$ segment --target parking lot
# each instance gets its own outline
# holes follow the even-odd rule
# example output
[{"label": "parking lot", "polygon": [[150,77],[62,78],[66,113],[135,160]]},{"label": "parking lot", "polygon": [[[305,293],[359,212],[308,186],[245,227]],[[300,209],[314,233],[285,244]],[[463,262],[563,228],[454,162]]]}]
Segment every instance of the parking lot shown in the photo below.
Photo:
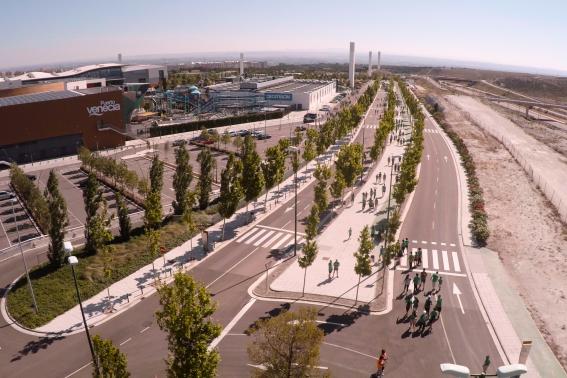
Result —
[{"label": "parking lot", "polygon": [[[16,197],[12,199],[6,199],[0,200],[0,251],[4,250],[18,244],[18,231],[20,241],[24,241],[36,238],[41,236],[41,233],[19,200]],[[9,185],[3,185],[0,189],[10,191]]]}]

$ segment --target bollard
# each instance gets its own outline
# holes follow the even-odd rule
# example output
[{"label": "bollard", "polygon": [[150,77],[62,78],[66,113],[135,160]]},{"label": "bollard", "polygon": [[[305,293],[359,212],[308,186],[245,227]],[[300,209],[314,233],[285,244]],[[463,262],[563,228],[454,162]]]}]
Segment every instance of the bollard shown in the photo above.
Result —
[{"label": "bollard", "polygon": [[130,295],[130,293],[128,293],[126,294],[127,302],[130,303],[129,297]]}]

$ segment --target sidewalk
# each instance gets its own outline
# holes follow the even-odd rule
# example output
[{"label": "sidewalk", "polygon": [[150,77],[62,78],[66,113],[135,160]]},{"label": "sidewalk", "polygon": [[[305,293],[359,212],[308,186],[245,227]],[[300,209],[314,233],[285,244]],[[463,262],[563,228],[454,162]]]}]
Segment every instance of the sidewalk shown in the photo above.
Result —
[{"label": "sidewalk", "polygon": [[[319,250],[316,260],[307,270],[305,293],[331,297],[355,300],[358,277],[354,270],[355,260],[354,255],[359,245],[358,237],[364,226],[371,226],[375,223],[377,218],[386,218],[388,198],[390,187],[390,177],[383,179],[377,184],[375,176],[380,172],[389,176],[392,168],[388,163],[388,157],[403,154],[405,147],[394,141],[387,145],[378,163],[370,168],[366,174],[365,181],[355,198],[354,203],[349,204],[336,219],[331,222],[317,238]],[[384,283],[379,273],[382,264],[378,264],[379,250],[377,246],[372,253],[375,262],[370,276],[361,279],[357,300],[368,303],[374,301],[382,294]],[[282,274],[271,283],[270,287],[273,291],[290,292],[302,292],[304,271],[298,264],[294,262]],[[379,202],[378,209],[369,210],[367,205],[362,211],[362,192],[370,193],[370,189],[377,189]],[[329,278],[328,269],[328,262],[338,260],[340,264],[338,277]],[[382,185],[386,186],[386,192],[382,194]],[[349,239],[348,231],[352,227],[352,235]],[[409,132],[408,126],[404,131]]]},{"label": "sidewalk", "polygon": [[[133,306],[156,291],[154,285],[156,278],[161,279],[162,283],[170,282],[174,273],[179,270],[187,271],[198,265],[209,256],[220,251],[225,246],[254,226],[286,202],[281,200],[282,196],[293,193],[293,174],[280,184],[280,191],[275,187],[268,192],[267,212],[261,212],[264,208],[264,195],[260,196],[257,202],[251,203],[250,209],[254,209],[257,218],[250,224],[245,207],[238,210],[231,219],[227,219],[225,235],[233,236],[224,241],[220,241],[222,221],[208,228],[210,245],[213,245],[213,251],[206,254],[203,248],[201,235],[196,236],[182,245],[173,249],[154,261],[155,271],[151,264],[144,266],[129,276],[110,286],[110,303],[107,294],[107,289],[82,302],[87,322],[91,327],[103,323]],[[37,336],[72,334],[83,331],[82,319],[78,305],[48,323],[34,330],[24,329],[13,321],[9,322],[11,326],[19,331]],[[316,165],[333,159],[341,144],[350,143],[360,129],[360,125],[353,133],[352,137],[339,141],[328,149],[326,153],[311,161],[307,166],[301,167],[298,173],[298,192],[304,189],[315,179],[310,173],[315,169]],[[0,306],[0,310],[6,320],[10,319],[6,309],[5,297]],[[108,311],[112,306],[114,311]]]}]

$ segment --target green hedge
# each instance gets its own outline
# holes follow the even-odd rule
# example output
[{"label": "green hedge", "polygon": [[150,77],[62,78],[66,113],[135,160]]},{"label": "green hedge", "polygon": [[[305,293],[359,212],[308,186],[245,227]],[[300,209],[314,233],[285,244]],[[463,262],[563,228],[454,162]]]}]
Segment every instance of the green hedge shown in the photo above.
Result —
[{"label": "green hedge", "polygon": [[265,114],[263,113],[257,113],[232,117],[207,120],[186,123],[175,125],[152,127],[150,129],[150,136],[153,137],[200,130],[203,128],[207,129],[225,126],[258,121],[262,121],[266,119],[276,119],[281,118],[287,113],[281,109],[277,111],[269,112]]}]

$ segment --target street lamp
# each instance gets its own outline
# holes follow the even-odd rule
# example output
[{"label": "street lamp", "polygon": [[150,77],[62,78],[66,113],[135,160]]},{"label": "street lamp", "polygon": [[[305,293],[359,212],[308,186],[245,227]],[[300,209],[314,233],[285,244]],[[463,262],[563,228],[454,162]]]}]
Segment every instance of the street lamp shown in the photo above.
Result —
[{"label": "street lamp", "polygon": [[[76,256],[72,255],[68,257],[68,262],[71,267],[78,300],[82,317],[83,323],[88,341],[89,346],[94,366],[97,373],[98,371],[98,364],[94,350],[88,327],[84,313],[82,302],[78,285],[75,271],[74,266],[78,264],[78,260]],[[64,249],[70,253],[72,250],[72,246],[69,252],[66,245]]]},{"label": "street lamp", "polygon": [[[294,198],[294,256],[298,255],[297,254],[297,214],[298,216],[297,209],[297,171],[298,170],[294,169],[294,189],[295,193]],[[290,146],[287,150],[294,152],[296,156],[295,155],[296,162],[298,158],[298,156],[299,148],[295,146]]]},{"label": "street lamp", "polygon": [[527,367],[523,364],[516,364],[506,365],[498,367],[495,374],[488,374],[484,373],[471,374],[469,368],[465,366],[447,363],[441,363],[440,366],[441,372],[445,375],[461,378],[472,377],[488,377],[511,378],[516,378],[527,372]]},{"label": "street lamp", "polygon": [[14,203],[16,203],[18,199],[14,198],[11,201],[11,208],[15,225],[16,225],[16,229],[17,233],[19,247],[21,256],[24,266],[27,280],[29,289],[32,299],[35,313],[38,313],[38,308],[35,296],[30,278],[29,272],[23,251],[23,247],[22,246],[20,237],[19,228],[15,214],[14,207]]}]

